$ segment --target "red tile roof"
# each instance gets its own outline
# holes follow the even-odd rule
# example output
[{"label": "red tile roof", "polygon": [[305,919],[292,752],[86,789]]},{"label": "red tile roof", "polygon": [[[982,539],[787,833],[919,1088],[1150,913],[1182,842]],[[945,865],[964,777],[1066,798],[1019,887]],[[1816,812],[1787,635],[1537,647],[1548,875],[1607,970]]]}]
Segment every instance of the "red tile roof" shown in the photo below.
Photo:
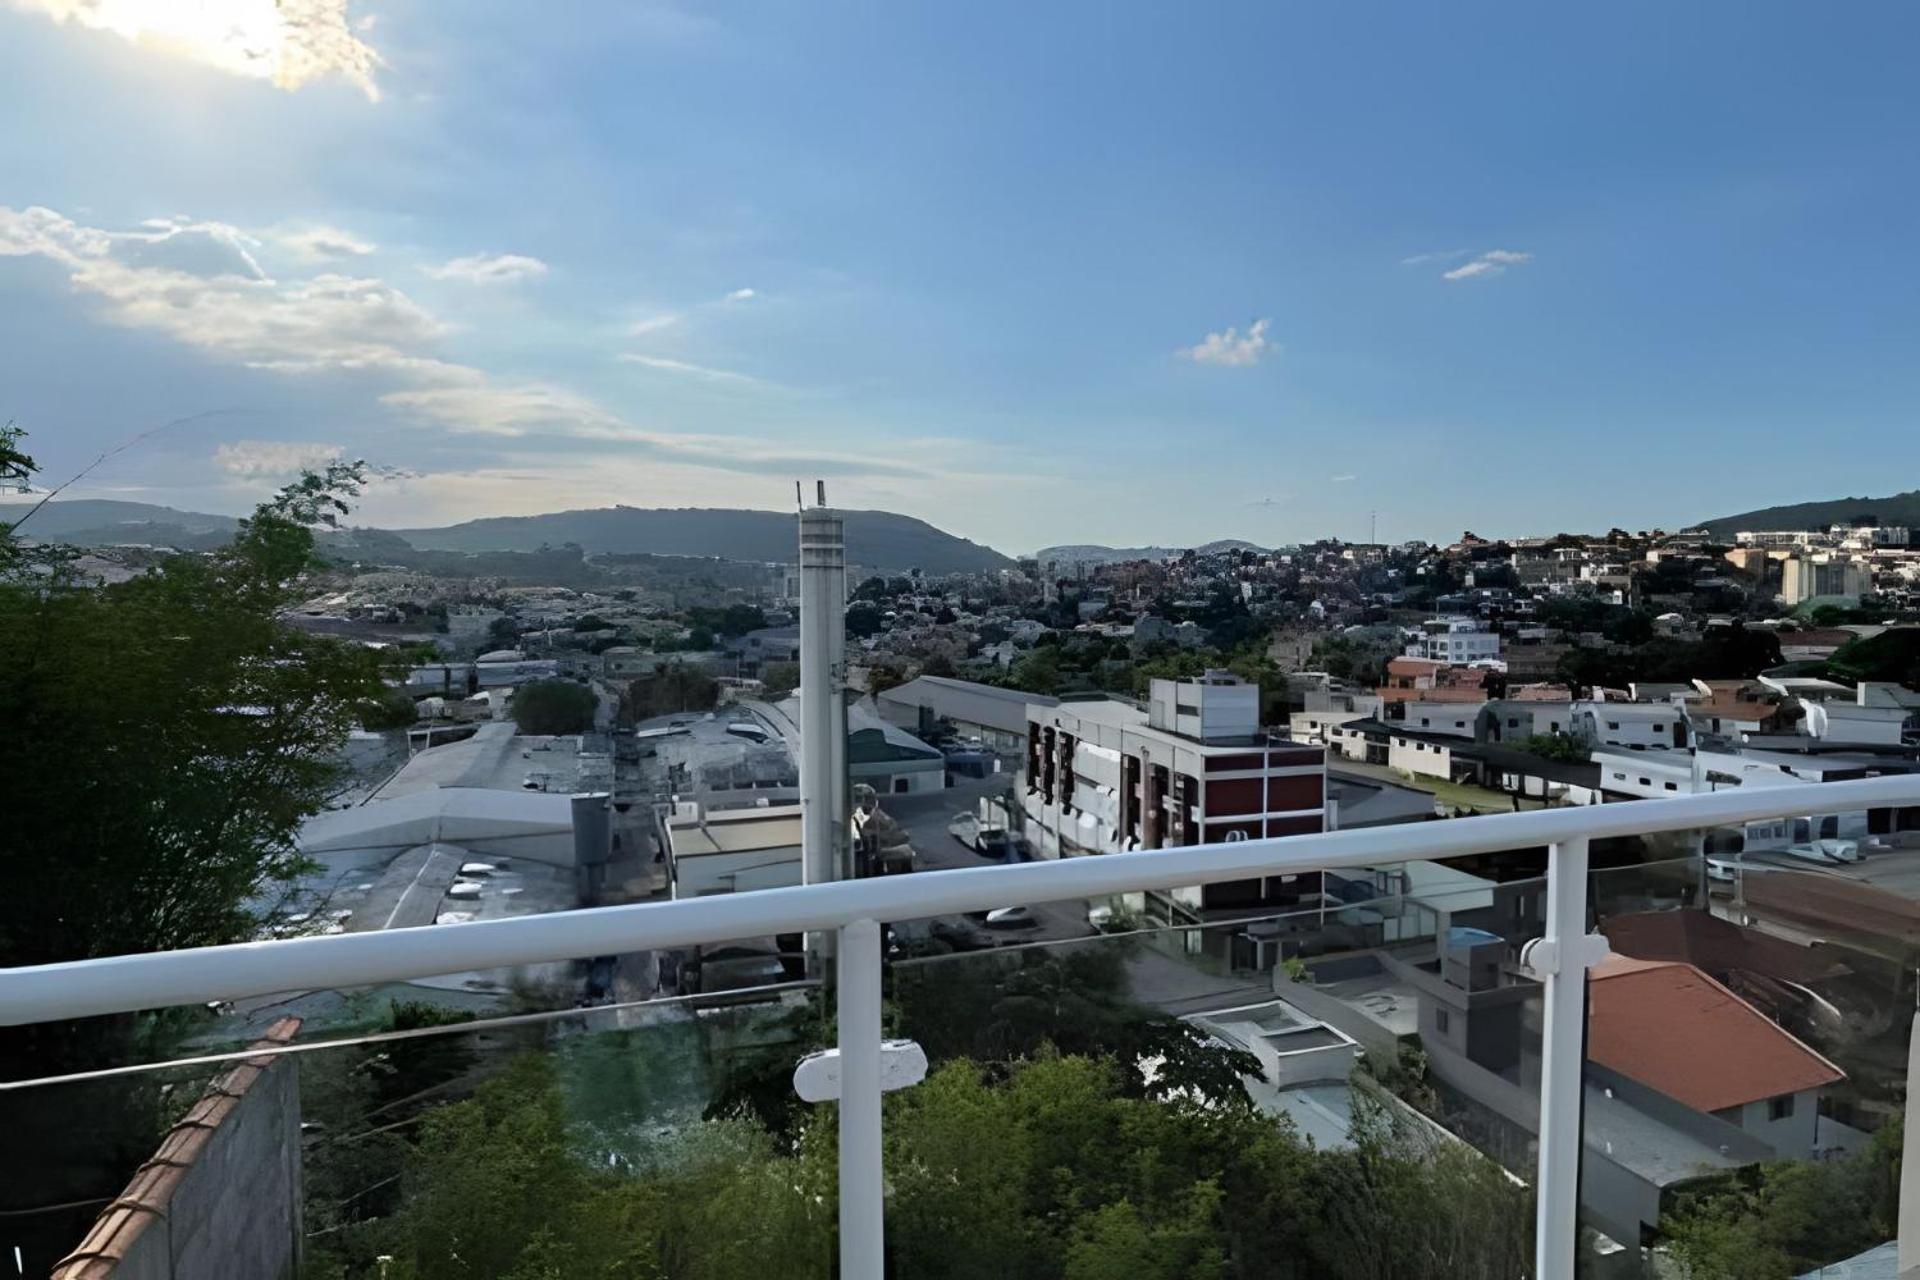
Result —
[{"label": "red tile roof", "polygon": [[1844,1072],[1693,965],[1675,962],[1636,960],[1613,955],[1590,974],[1588,1058],[1698,1110],[1712,1112],[1831,1084],[1845,1078]]}]

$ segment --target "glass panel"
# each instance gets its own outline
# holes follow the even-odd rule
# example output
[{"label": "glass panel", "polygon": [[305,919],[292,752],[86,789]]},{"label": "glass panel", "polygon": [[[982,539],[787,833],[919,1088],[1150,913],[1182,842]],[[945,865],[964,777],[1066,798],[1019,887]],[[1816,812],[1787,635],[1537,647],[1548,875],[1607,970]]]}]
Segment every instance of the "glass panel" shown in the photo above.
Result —
[{"label": "glass panel", "polygon": [[[1006,946],[896,962],[891,986],[897,1031],[920,1042],[932,1063],[928,1082],[888,1097],[888,1235],[893,1264],[903,1274],[1402,1276],[1516,1276],[1530,1269],[1532,1221],[1528,1188],[1472,1145],[1415,1046],[1426,991],[1445,981],[1434,924],[1463,933],[1504,895],[1490,889],[1479,902],[1393,900],[1175,929],[1145,926],[1087,941]],[[1524,1144],[1510,1154],[1527,1169]]]},{"label": "glass panel", "polygon": [[[294,1275],[284,1264],[296,1246],[303,1258],[299,1276],[738,1275],[746,1271],[794,1278],[828,1273],[835,1239],[833,1108],[799,1104],[790,1083],[797,1058],[820,1043],[831,1025],[814,991],[788,991],[771,998],[703,997],[624,1008],[566,1011],[538,1020],[443,1023],[447,1011],[413,1003],[390,1008],[387,1029],[356,1043],[303,1044],[272,1057],[159,1068],[0,1092],[12,1153],[33,1151],[33,1159],[7,1159],[0,1245],[25,1275],[45,1275],[59,1258],[81,1247],[124,1258],[140,1274],[171,1251],[173,1275]],[[170,1230],[155,1230],[140,1205],[164,1206]]]},{"label": "glass panel", "polygon": [[1582,1205],[1591,1275],[1612,1278],[1685,1274],[1702,1279],[1893,1273],[1902,1121],[1914,1003],[1910,851],[1861,839],[1855,849],[1793,849],[1793,823],[1784,819],[1663,839],[1688,855],[1599,871],[1592,878],[1596,922],[1614,953],[1589,982]]}]

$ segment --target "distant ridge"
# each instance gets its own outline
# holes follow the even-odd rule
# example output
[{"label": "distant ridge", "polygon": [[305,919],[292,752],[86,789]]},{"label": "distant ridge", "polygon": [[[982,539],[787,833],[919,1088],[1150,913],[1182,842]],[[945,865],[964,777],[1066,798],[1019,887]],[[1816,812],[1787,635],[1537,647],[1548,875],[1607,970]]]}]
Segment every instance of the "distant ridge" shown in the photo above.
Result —
[{"label": "distant ridge", "polygon": [[[483,518],[443,527],[395,530],[357,529],[328,537],[360,545],[376,555],[384,538],[405,540],[393,550],[473,552],[531,551],[573,543],[588,552],[710,557],[747,562],[786,563],[795,559],[797,530],[791,513],[738,509],[651,509],[612,507],[517,517]],[[22,530],[22,536],[92,545],[135,543],[200,550],[227,538],[238,524],[235,518],[142,503],[89,499],[51,502]],[[995,550],[945,532],[919,519],[883,511],[845,511],[849,562],[859,568],[898,573],[918,568],[929,573],[977,572],[1012,567],[1013,561]],[[32,503],[0,502],[0,522],[20,519]]]},{"label": "distant ridge", "polygon": [[[784,563],[795,559],[797,534],[792,513],[739,509],[650,509],[619,506],[522,517],[484,518],[440,528],[394,530],[417,549],[468,551],[530,550],[572,542],[591,552],[720,557],[733,560]],[[918,568],[930,573],[977,572],[1012,567],[1013,561],[995,550],[955,536],[915,518],[883,511],[847,510],[845,514],[848,562],[863,568],[900,572]]]},{"label": "distant ridge", "polygon": [[1203,556],[1243,550],[1259,552],[1267,550],[1257,544],[1237,539],[1219,539],[1190,548],[1155,546],[1129,547],[1118,548],[1095,544],[1070,544],[1044,548],[1035,553],[1035,558],[1040,564],[1083,565],[1097,565],[1139,560],[1165,560],[1179,557],[1190,549]]},{"label": "distant ridge", "polygon": [[1768,507],[1700,522],[1716,539],[1730,540],[1735,533],[1742,531],[1786,531],[1825,528],[1832,524],[1849,523],[1863,517],[1873,517],[1882,525],[1920,526],[1920,490],[1912,490],[1881,498],[1853,497]]}]

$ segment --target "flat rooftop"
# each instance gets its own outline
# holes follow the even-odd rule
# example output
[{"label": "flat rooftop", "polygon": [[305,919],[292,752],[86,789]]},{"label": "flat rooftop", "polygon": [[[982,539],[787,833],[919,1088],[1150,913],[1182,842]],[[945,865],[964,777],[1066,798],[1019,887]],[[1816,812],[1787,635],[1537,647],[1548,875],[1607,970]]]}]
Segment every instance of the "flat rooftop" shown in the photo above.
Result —
[{"label": "flat rooftop", "polygon": [[675,817],[668,824],[674,856],[697,856],[799,846],[802,840],[801,808],[796,805],[711,811],[697,816]]}]

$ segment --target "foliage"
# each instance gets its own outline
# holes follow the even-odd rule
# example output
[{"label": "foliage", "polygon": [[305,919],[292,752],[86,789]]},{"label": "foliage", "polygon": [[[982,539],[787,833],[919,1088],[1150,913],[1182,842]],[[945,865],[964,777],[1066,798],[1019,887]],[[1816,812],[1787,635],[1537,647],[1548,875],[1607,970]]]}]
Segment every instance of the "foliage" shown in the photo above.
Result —
[{"label": "foliage", "polygon": [[1857,637],[1843,644],[1828,661],[1827,672],[1831,678],[1848,681],[1896,681],[1911,689],[1920,689],[1920,628],[1891,629],[1869,637]]},{"label": "foliage", "polygon": [[867,692],[876,698],[880,695],[904,683],[906,679],[905,673],[893,665],[880,665],[868,668],[867,677]]},{"label": "foliage", "polygon": [[1619,652],[1595,648],[1573,648],[1561,657],[1557,674],[1562,681],[1578,687],[1622,687],[1632,682],[1677,682],[1695,679],[1750,679],[1782,662],[1778,638],[1770,632],[1749,630],[1736,620],[1731,626],[1709,628],[1698,642],[1661,636]]},{"label": "foliage", "polygon": [[378,652],[290,630],[278,622],[313,559],[313,526],[332,523],[361,483],[358,464],[339,464],[290,485],[243,523],[230,543],[212,554],[171,556],[149,574],[97,590],[65,578],[0,581],[0,650],[10,655],[0,672],[0,770],[8,780],[8,817],[0,845],[0,964],[14,965],[232,942],[253,934],[262,901],[303,868],[292,840],[303,818],[319,810],[339,777],[332,751],[356,724],[366,703],[385,695]]},{"label": "foliage", "polygon": [[419,717],[415,701],[403,690],[391,688],[378,697],[366,700],[360,708],[360,723],[362,728],[372,731],[395,730],[411,727]]},{"label": "foliage", "polygon": [[1729,1175],[1681,1195],[1660,1227],[1688,1280],[1780,1280],[1850,1257],[1887,1239],[1896,1232],[1902,1127],[1898,1119],[1875,1134],[1866,1148],[1835,1161],[1776,1161]]},{"label": "foliage", "polygon": [[1512,745],[1517,749],[1547,760],[1572,763],[1585,762],[1591,757],[1591,747],[1581,736],[1561,731],[1532,735]]},{"label": "foliage", "polygon": [[[1525,1273],[1530,1237],[1526,1197],[1488,1162],[1454,1143],[1427,1148],[1398,1126],[1387,1108],[1360,1096],[1356,1147],[1317,1152],[1282,1122],[1251,1109],[1142,1098],[1127,1088],[1124,1071],[1109,1060],[1045,1052],[998,1069],[955,1059],[884,1102],[890,1273],[953,1279],[1272,1277],[1282,1280],[1504,1280]],[[396,1280],[486,1277],[797,1277],[830,1274],[835,1241],[834,1109],[809,1111],[790,1140],[774,1141],[748,1119],[706,1121],[653,1137],[637,1152],[617,1155],[575,1119],[554,1061],[530,1056],[516,1062],[470,1099],[429,1113],[405,1168],[406,1203],[389,1219],[311,1241],[309,1276],[386,1275]]]},{"label": "foliage", "polygon": [[509,616],[502,616],[493,619],[489,624],[486,651],[493,651],[518,648],[520,632],[518,625]]},{"label": "foliage", "polygon": [[548,679],[530,682],[519,687],[512,698],[510,709],[519,732],[526,734],[577,734],[593,728],[598,700],[591,688],[569,680]]},{"label": "foliage", "polygon": [[790,662],[768,663],[762,670],[761,677],[767,697],[771,699],[780,699],[791,693],[799,686],[799,664]]},{"label": "foliage", "polygon": [[[964,1056],[986,1062],[1009,1062],[1046,1050],[1112,1059],[1120,1065],[1122,1090],[1137,1097],[1193,1097],[1219,1107],[1250,1106],[1242,1076],[1262,1077],[1258,1059],[1209,1038],[1193,1025],[1134,1002],[1127,993],[1125,960],[1131,945],[1110,942],[931,961],[896,968],[894,993],[905,1032],[920,1042],[933,1061]],[[1147,1061],[1159,1064],[1151,1076],[1139,1068]]]},{"label": "foliage", "polygon": [[[707,633],[709,637],[715,636],[736,637],[767,626],[765,615],[759,607],[745,604],[734,604],[723,607],[697,607],[687,610],[685,621],[694,631]],[[711,646],[712,641],[710,637],[707,642],[693,647],[703,649]]]},{"label": "foliage", "polygon": [[628,718],[637,721],[656,716],[686,712],[705,712],[717,706],[719,685],[715,678],[699,666],[676,661],[664,665],[651,674],[631,681],[625,694],[624,711]]}]

